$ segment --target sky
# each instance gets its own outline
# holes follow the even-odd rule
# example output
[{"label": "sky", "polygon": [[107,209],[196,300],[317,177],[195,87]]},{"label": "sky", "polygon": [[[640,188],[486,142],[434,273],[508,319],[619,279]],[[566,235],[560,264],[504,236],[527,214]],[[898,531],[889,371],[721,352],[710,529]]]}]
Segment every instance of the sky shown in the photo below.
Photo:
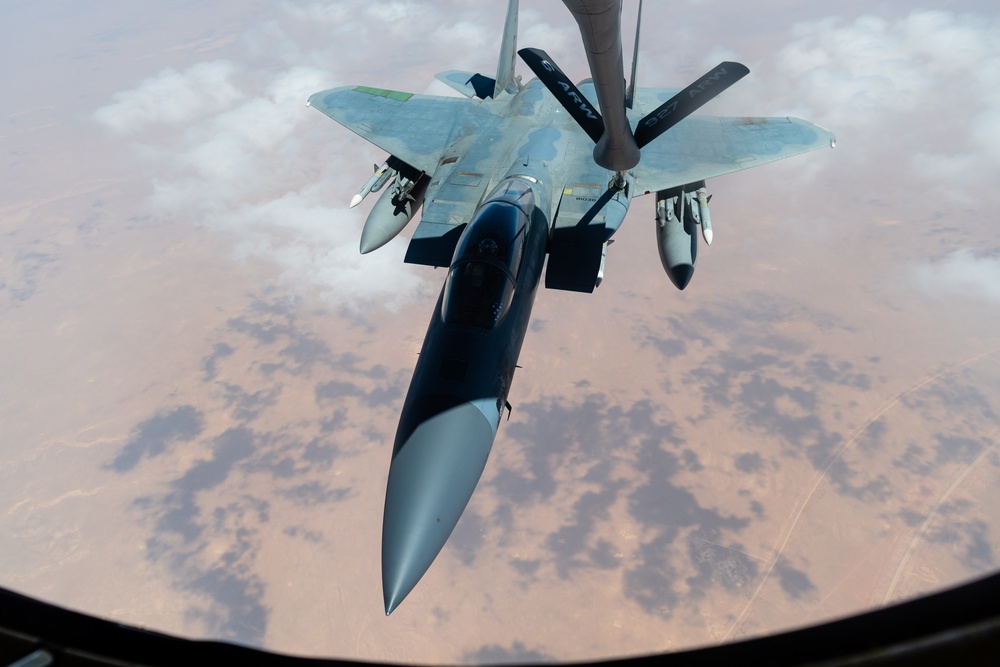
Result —
[{"label": "sky", "polygon": [[[409,662],[505,662],[592,659],[709,645],[841,617],[994,572],[1000,563],[1000,238],[996,179],[1000,158],[1000,13],[991,2],[841,3],[834,13],[815,3],[646,2],[638,85],[682,87],[722,59],[743,61],[752,73],[704,109],[705,114],[804,117],[837,133],[837,147],[709,181],[715,236],[684,293],[674,289],[657,261],[651,198],[637,198],[608,255],[604,282],[592,296],[540,289],[512,391],[513,416],[502,425],[482,481],[443,553],[399,609],[384,617],[379,569],[382,500],[395,424],[444,272],[402,264],[408,233],[363,258],[356,248],[372,198],[352,211],[346,204],[385,154],[304,105],[310,93],[348,83],[448,96],[433,73],[453,69],[494,73],[506,2],[373,0],[334,2],[103,2],[88,6],[47,0],[0,5],[0,151],[0,545],[0,586],[114,620],[190,637],[211,637],[288,653]],[[577,27],[558,0],[523,0],[518,44],[545,49],[576,80],[587,75]],[[634,22],[635,3],[626,2],[625,26]]]}]

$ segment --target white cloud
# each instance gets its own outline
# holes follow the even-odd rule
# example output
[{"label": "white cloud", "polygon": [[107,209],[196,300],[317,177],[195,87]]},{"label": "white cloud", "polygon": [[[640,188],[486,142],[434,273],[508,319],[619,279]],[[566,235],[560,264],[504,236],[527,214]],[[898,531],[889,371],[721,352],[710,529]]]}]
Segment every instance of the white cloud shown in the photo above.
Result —
[{"label": "white cloud", "polygon": [[[243,50],[230,57],[242,67],[220,60],[199,64],[180,73],[169,69],[116,96],[94,115],[95,119],[122,133],[157,123],[176,129],[168,139],[143,147],[143,154],[159,166],[152,204],[160,216],[196,220],[240,235],[243,254],[267,257],[282,267],[283,275],[345,304],[406,298],[411,284],[421,285],[412,268],[398,263],[403,240],[362,258],[356,252],[363,211],[341,209],[382,155],[303,104],[308,94],[348,81],[411,91],[444,91],[431,74],[449,68],[479,70],[492,76],[505,4],[341,1],[334,3],[288,3],[263,11],[257,24],[230,48]],[[838,133],[842,148],[835,160],[789,163],[790,179],[799,182],[834,162],[874,182],[926,181],[967,202],[977,191],[960,192],[969,183],[990,178],[1000,161],[1000,60],[993,45],[1000,42],[1000,21],[993,17],[918,10],[897,18],[868,15],[852,20],[830,18],[798,24],[786,46],[754,66],[754,81],[728,91],[716,113],[746,109],[774,115],[789,113],[814,120]],[[559,2],[542,10],[526,7],[520,14],[519,45],[545,48],[571,70],[583,62],[578,31]],[[676,77],[677,54],[659,55],[640,65],[640,82],[655,86]],[[718,61],[738,54],[708,48],[682,62]],[[656,48],[654,21],[645,22],[647,42]],[[532,75],[519,63],[520,74]],[[305,227],[291,225],[300,217]]]},{"label": "white cloud", "polygon": [[93,115],[93,119],[117,133],[127,134],[154,124],[180,125],[230,106],[244,96],[230,81],[236,71],[236,65],[227,61],[215,61],[197,64],[180,73],[170,68],[165,69],[155,76],[145,80],[134,89],[117,93],[113,97],[113,103],[97,110]]},{"label": "white cloud", "polygon": [[915,12],[908,17],[891,22],[875,16],[863,16],[849,24],[836,17],[798,25],[793,29],[794,40],[778,53],[777,72],[791,83],[795,95],[812,109],[817,120],[839,127],[870,123],[874,120],[912,110],[924,101],[934,80],[928,63],[934,56],[912,31],[912,25],[922,25],[923,12]]},{"label": "white cloud", "polygon": [[269,97],[279,104],[284,104],[288,103],[301,105],[308,96],[317,91],[333,87],[338,84],[332,73],[327,69],[309,66],[295,66],[274,78],[268,88]]},{"label": "white cloud", "polygon": [[287,65],[293,65],[306,62],[307,54],[303,53],[296,41],[288,36],[280,24],[274,20],[263,20],[242,35],[241,44],[247,49],[247,55],[264,61],[271,60],[277,60]]},{"label": "white cloud", "polygon": [[[318,6],[266,15],[234,45],[241,68],[228,61],[203,62],[180,73],[169,69],[113,97],[113,102],[94,113],[94,119],[118,133],[134,132],[155,123],[170,126],[153,141],[135,148],[140,156],[154,165],[157,175],[149,205],[159,218],[199,223],[235,237],[237,257],[266,259],[277,266],[281,281],[292,290],[317,293],[336,306],[359,311],[378,304],[393,309],[429,289],[419,269],[402,263],[406,242],[401,238],[368,255],[360,256],[358,244],[367,206],[349,211],[345,205],[370,172],[371,160],[381,156],[377,149],[358,151],[359,140],[304,104],[309,94],[341,84],[333,71],[340,51],[369,52],[375,25],[352,22],[354,33],[339,25],[336,29],[348,36],[334,44],[323,38],[311,49],[296,41],[294,20],[289,26],[288,13],[315,19]],[[396,2],[385,9],[402,24],[419,6]],[[241,91],[231,83],[239,70]]]},{"label": "white cloud", "polygon": [[915,10],[899,17],[864,15],[852,21],[832,17],[795,25],[791,42],[758,66],[755,86],[736,91],[738,96],[756,95],[753,106],[765,104],[784,113],[805,117],[837,133],[847,161],[866,165],[866,172],[882,172],[885,179],[909,176],[940,190],[942,196],[971,202],[982,183],[993,178],[1000,160],[1000,57],[995,46],[1000,40],[1000,21],[996,16],[956,13],[939,10]]},{"label": "white cloud", "polygon": [[[1000,108],[987,110],[966,118],[959,119],[960,129],[965,135],[964,139],[955,143],[948,152],[922,151],[915,153],[910,161],[911,166],[918,175],[929,181],[940,182],[947,185],[966,184],[979,187],[994,181],[1000,165]],[[968,198],[959,195],[959,199]]]},{"label": "white cloud", "polygon": [[332,303],[356,309],[377,305],[394,309],[425,293],[428,288],[417,270],[402,263],[406,248],[405,240],[397,238],[376,252],[363,256],[359,254],[360,216],[341,208],[325,205],[326,193],[322,188],[308,188],[301,192],[290,192],[280,198],[258,205],[246,206],[231,212],[226,221],[243,239],[238,248],[239,253],[248,257],[264,257],[275,261],[282,269],[282,282],[293,289],[303,285],[311,285],[318,289],[321,297]]},{"label": "white cloud", "polygon": [[964,248],[953,252],[937,263],[920,267],[916,271],[918,281],[925,292],[936,297],[958,297],[1000,305],[1000,257],[979,256],[972,249]]},{"label": "white cloud", "polygon": [[984,156],[1000,167],[1000,106],[976,115],[969,124],[971,138],[973,145],[981,149]]}]

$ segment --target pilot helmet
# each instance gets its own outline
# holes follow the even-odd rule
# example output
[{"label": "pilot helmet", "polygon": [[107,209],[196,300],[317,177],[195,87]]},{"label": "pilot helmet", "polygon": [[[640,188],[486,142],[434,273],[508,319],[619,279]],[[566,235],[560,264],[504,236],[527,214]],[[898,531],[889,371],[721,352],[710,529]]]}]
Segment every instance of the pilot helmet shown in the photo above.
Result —
[{"label": "pilot helmet", "polygon": [[499,246],[494,238],[486,237],[481,239],[478,245],[478,255],[486,257],[496,257],[499,252]]}]

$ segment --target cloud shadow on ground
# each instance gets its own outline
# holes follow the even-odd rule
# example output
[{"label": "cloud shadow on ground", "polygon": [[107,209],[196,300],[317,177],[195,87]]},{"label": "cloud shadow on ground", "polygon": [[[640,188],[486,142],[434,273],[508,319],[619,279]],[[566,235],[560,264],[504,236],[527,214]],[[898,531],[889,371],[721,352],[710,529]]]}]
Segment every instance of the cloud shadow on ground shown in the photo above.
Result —
[{"label": "cloud shadow on ground", "polygon": [[[513,442],[504,446],[519,446],[523,465],[506,465],[495,473],[490,483],[502,506],[512,507],[520,515],[547,507],[555,498],[574,497],[569,513],[542,538],[547,558],[512,561],[512,567],[528,584],[549,566],[559,578],[570,579],[593,569],[619,571],[625,595],[650,613],[670,616],[682,601],[682,592],[689,599],[703,597],[711,586],[735,590],[746,589],[759,573],[756,564],[745,556],[732,536],[747,527],[751,518],[728,515],[701,503],[693,492],[676,479],[682,472],[695,473],[703,469],[697,455],[687,447],[679,423],[664,419],[664,411],[647,399],[626,407],[615,405],[607,395],[592,392],[576,404],[547,400],[520,406],[521,421],[511,425],[505,437]],[[624,544],[612,523],[623,510],[638,527],[640,538],[637,546]]]},{"label": "cloud shadow on ground", "polygon": [[125,473],[135,468],[143,458],[153,458],[165,454],[172,445],[181,442],[189,442],[199,437],[204,429],[204,419],[202,413],[191,405],[187,405],[168,410],[163,410],[134,427],[131,437],[112,462],[105,466],[119,473]]}]

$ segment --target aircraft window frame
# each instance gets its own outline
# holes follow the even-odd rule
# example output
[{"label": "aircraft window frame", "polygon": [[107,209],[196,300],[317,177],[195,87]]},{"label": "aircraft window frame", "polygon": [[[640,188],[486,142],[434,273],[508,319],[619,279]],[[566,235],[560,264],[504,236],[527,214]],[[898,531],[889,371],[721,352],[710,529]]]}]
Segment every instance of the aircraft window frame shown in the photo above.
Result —
[{"label": "aircraft window frame", "polygon": [[[520,272],[528,220],[527,213],[515,203],[506,199],[488,200],[480,209],[463,234],[456,247],[451,264],[452,268],[460,262],[475,260],[495,263],[506,270],[515,281]],[[482,252],[482,243],[489,238],[497,243],[497,252],[491,255]]]},{"label": "aircraft window frame", "polygon": [[456,248],[445,284],[441,308],[441,319],[446,325],[465,326],[488,330],[496,328],[508,314],[516,289],[517,279],[521,269],[529,215],[520,204],[533,194],[525,184],[511,181],[504,190],[494,193],[480,209],[465,231]]},{"label": "aircraft window frame", "polygon": [[534,203],[534,190],[524,179],[528,177],[518,175],[504,181],[495,188],[486,199],[483,205],[495,202],[504,202],[512,204],[518,208],[527,216]]},{"label": "aircraft window frame", "polygon": [[[450,268],[445,287],[445,293],[442,303],[442,320],[447,325],[489,330],[495,329],[503,320],[509,311],[515,292],[515,283],[509,272],[500,263],[472,260],[457,263]],[[483,270],[480,276],[468,275],[478,269]]]}]

